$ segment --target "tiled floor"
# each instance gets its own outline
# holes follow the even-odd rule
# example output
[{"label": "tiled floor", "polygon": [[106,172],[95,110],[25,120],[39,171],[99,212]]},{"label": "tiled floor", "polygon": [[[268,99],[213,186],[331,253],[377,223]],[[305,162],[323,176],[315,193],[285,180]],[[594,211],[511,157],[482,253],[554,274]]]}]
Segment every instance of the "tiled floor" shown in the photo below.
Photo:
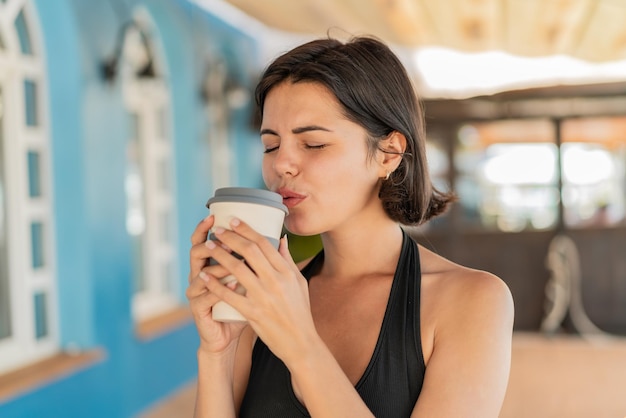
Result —
[{"label": "tiled floor", "polygon": [[[616,338],[607,341],[603,340],[587,341],[574,336],[560,336],[548,338],[538,334],[515,333],[513,343],[513,352],[510,382],[500,418],[626,418],[626,338]],[[190,384],[144,413],[140,418],[179,418],[192,417],[195,394],[195,383]]]}]

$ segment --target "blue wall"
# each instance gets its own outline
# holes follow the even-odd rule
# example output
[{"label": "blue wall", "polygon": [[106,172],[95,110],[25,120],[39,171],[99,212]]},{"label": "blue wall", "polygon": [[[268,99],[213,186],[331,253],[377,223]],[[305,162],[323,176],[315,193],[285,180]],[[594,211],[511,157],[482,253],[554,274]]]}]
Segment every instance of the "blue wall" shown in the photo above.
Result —
[{"label": "blue wall", "polygon": [[[34,0],[42,32],[46,57],[51,128],[59,317],[62,348],[102,349],[106,356],[101,362],[0,403],[0,417],[130,417],[196,377],[197,334],[191,322],[173,331],[147,341],[136,339],[131,312],[132,278],[131,243],[125,229],[125,209],[124,176],[126,160],[125,151],[130,129],[123,106],[120,83],[106,84],[99,75],[99,62],[113,52],[118,28],[132,14],[127,5],[144,5],[157,27],[171,91],[177,186],[181,304],[184,300],[190,232],[208,212],[204,206],[211,188],[207,124],[199,91],[208,54],[220,54],[242,83],[252,83],[249,69],[255,65],[255,42],[232,27],[183,0],[108,1],[78,0]],[[250,130],[250,108],[236,111],[231,120],[233,149],[242,156],[232,171],[238,185],[260,185],[260,147],[259,137]]]}]

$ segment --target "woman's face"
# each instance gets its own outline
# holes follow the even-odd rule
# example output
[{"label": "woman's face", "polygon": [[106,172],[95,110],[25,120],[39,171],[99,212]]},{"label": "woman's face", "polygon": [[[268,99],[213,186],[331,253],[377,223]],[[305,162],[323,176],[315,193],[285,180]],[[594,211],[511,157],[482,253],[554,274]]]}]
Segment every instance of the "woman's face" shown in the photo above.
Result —
[{"label": "woman's face", "polygon": [[265,151],[263,162],[263,178],[268,188],[281,194],[290,211],[284,223],[289,231],[298,235],[311,235],[330,231],[352,223],[361,225],[369,213],[379,212],[382,205],[378,198],[379,178],[385,175],[384,169],[377,162],[377,158],[368,158],[365,129],[344,117],[340,105],[332,93],[320,84],[308,82],[283,82],[271,90],[265,100],[261,136]]}]

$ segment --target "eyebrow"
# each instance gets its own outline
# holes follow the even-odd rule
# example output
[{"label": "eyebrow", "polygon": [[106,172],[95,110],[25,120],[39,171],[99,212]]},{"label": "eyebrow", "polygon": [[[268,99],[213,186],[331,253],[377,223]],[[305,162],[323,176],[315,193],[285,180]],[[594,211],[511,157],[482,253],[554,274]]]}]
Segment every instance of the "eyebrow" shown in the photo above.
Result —
[{"label": "eyebrow", "polygon": [[[309,126],[305,126],[292,129],[292,133],[297,134],[298,134],[311,131],[320,131],[331,132],[331,130],[317,125],[307,125]],[[267,134],[278,136],[277,132],[271,129],[263,129],[259,132],[261,136]]]}]

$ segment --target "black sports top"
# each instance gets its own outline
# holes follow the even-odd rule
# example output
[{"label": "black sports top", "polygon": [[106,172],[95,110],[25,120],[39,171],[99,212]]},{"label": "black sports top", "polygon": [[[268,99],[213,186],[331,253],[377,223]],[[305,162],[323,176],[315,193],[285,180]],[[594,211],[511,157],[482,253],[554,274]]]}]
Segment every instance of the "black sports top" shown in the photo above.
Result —
[{"label": "black sports top", "polygon": [[[382,325],[374,351],[367,368],[355,387],[359,394],[373,414],[379,418],[387,417],[394,418],[409,417],[421,391],[425,370],[420,333],[420,296],[421,274],[417,244],[403,230],[403,242],[400,256],[394,277]],[[240,418],[283,418],[310,417],[306,409],[296,397],[292,387],[290,373],[282,361],[275,356],[261,340],[257,338],[252,355],[252,365],[248,385],[240,410]],[[308,279],[318,271],[323,263],[324,255],[322,251],[302,270],[302,274]]]}]

